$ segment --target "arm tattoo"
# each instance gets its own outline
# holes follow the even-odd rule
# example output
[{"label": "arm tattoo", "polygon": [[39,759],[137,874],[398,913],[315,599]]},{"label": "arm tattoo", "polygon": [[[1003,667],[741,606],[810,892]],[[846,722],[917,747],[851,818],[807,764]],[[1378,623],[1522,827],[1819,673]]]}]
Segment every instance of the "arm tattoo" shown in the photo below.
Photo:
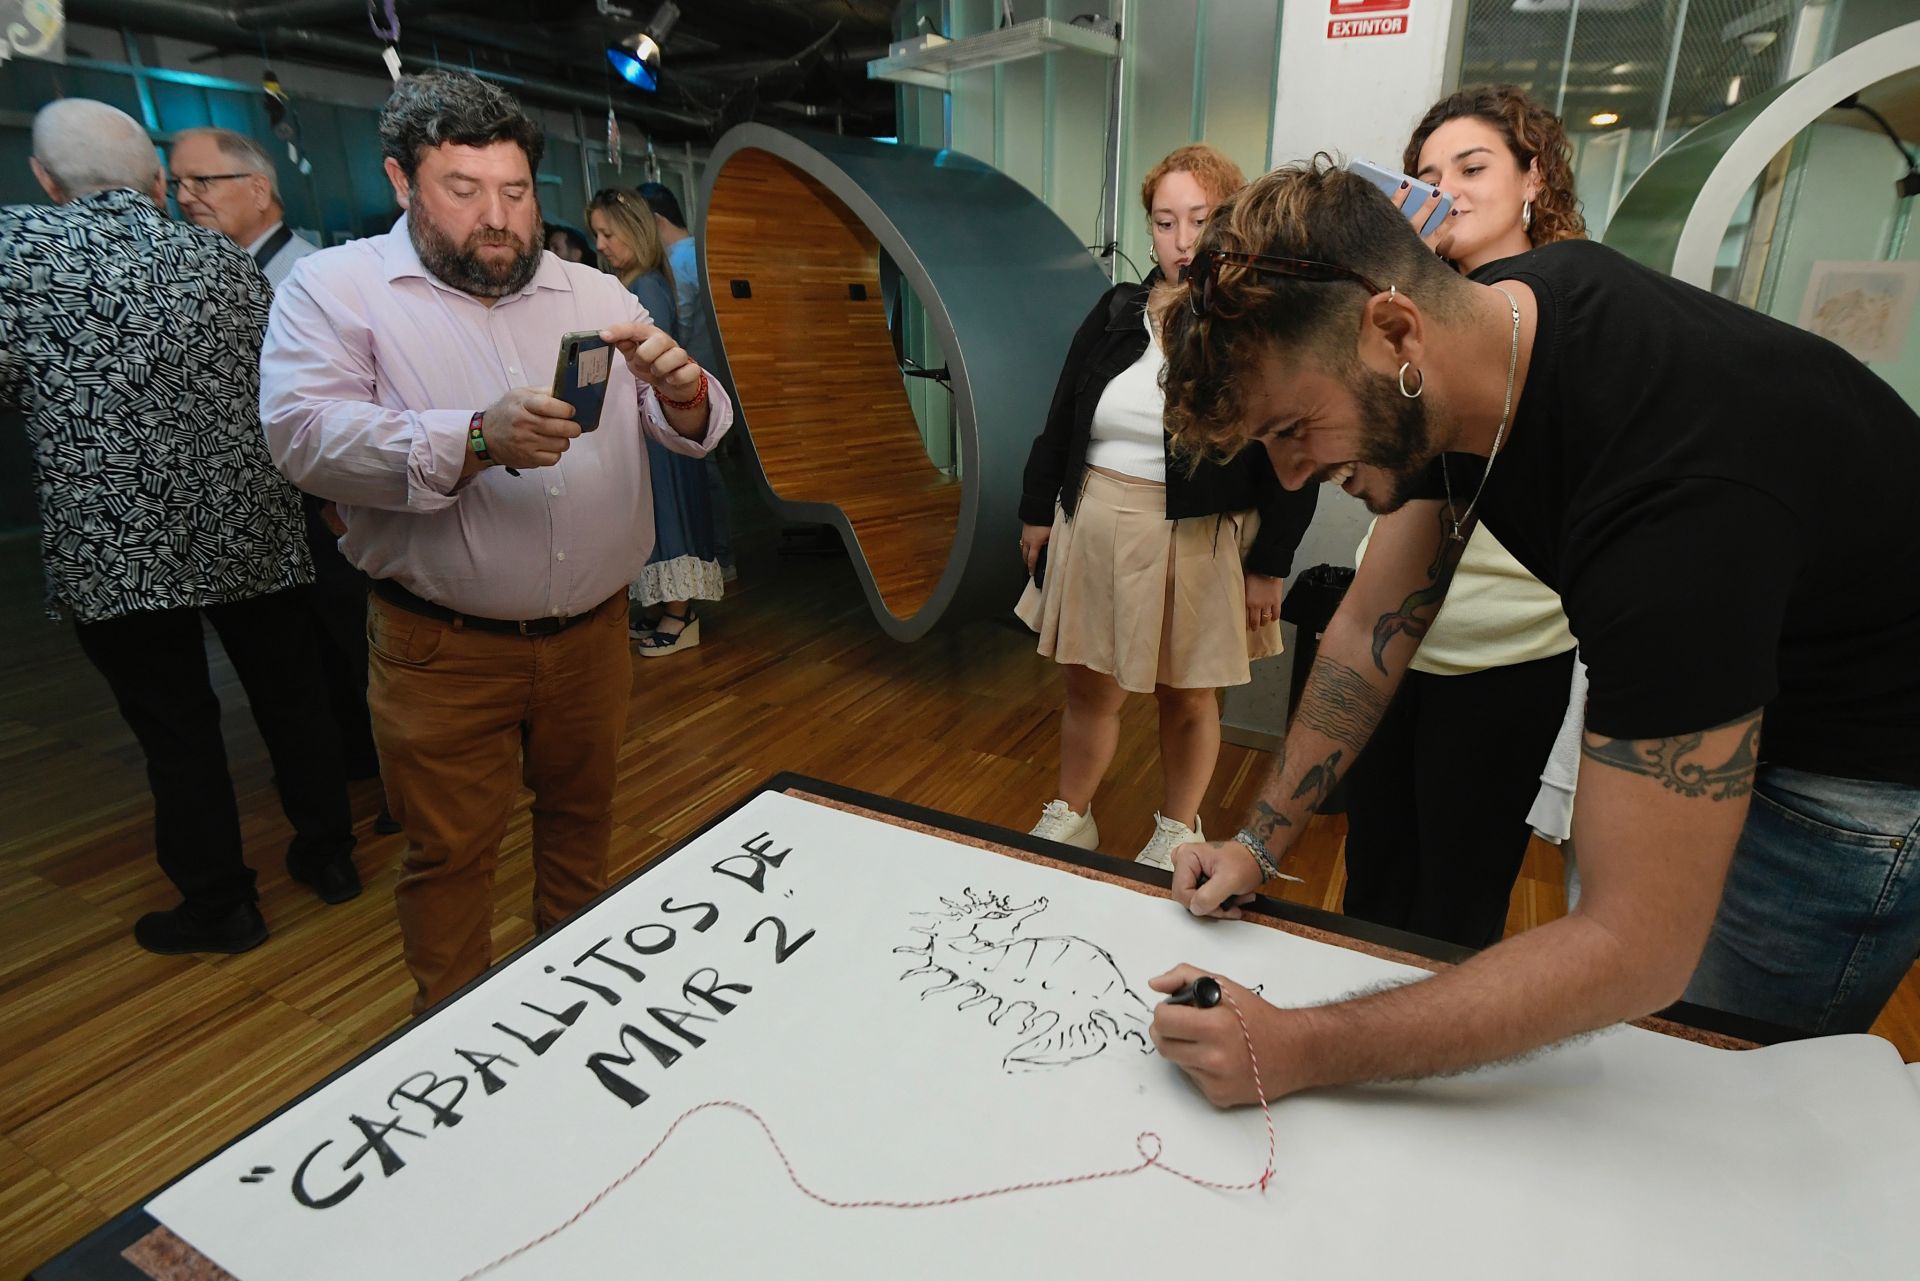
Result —
[{"label": "arm tattoo", "polygon": [[1704,731],[1654,740],[1625,740],[1599,737],[1590,733],[1583,737],[1582,754],[1588,759],[1660,781],[1664,788],[1689,798],[1707,797],[1715,801],[1738,799],[1750,794],[1758,756],[1761,715],[1757,713],[1719,728],[1738,725],[1742,731],[1737,744],[1725,760],[1715,763],[1694,757],[1704,740]]},{"label": "arm tattoo", "polygon": [[1247,830],[1257,837],[1264,843],[1269,843],[1278,829],[1292,826],[1291,821],[1263,799],[1254,802],[1253,815],[1247,825]]},{"label": "arm tattoo", "polygon": [[1309,768],[1293,795],[1293,799],[1311,798],[1308,802],[1308,814],[1316,812],[1337,784],[1340,772],[1340,765],[1344,755],[1343,751],[1336,750],[1322,762]]},{"label": "arm tattoo", "polygon": [[1377,669],[1384,675],[1388,672],[1384,659],[1386,649],[1397,636],[1405,635],[1418,644],[1427,633],[1447,593],[1454,568],[1458,562],[1461,545],[1451,538],[1446,516],[1443,512],[1440,517],[1441,534],[1433,562],[1429,567],[1427,583],[1408,596],[1394,612],[1381,616],[1373,626],[1372,657]]},{"label": "arm tattoo", "polygon": [[1388,705],[1388,697],[1363,674],[1323,653],[1314,664],[1303,691],[1296,719],[1357,754],[1367,743]]}]

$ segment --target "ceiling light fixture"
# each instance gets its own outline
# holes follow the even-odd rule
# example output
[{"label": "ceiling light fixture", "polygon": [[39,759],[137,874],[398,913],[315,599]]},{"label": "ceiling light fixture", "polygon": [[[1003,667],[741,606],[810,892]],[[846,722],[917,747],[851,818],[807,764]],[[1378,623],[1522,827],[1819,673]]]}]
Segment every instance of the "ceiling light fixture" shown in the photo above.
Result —
[{"label": "ceiling light fixture", "polygon": [[1596,127],[1607,127],[1618,123],[1620,119],[1619,114],[1611,111],[1603,111],[1595,113],[1589,117],[1589,124]]},{"label": "ceiling light fixture", "polygon": [[638,88],[650,92],[657,91],[663,45],[680,15],[679,5],[672,0],[663,0],[646,27],[619,41],[608,45],[606,51],[607,58],[621,78]]}]

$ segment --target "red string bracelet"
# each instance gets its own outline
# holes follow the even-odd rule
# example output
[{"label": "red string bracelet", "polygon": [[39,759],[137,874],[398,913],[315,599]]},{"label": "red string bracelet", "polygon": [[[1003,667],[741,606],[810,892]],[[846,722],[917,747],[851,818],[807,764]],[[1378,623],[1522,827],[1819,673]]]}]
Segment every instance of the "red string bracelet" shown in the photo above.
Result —
[{"label": "red string bracelet", "polygon": [[708,395],[708,376],[703,369],[700,373],[700,385],[695,395],[683,401],[670,398],[663,389],[656,387],[656,394],[662,405],[670,409],[681,411],[691,410],[706,402]]},{"label": "red string bracelet", "polygon": [[1162,1161],[1163,1143],[1157,1132],[1143,1131],[1135,1137],[1140,1161],[1134,1165],[1069,1176],[1028,1181],[937,1198],[908,1200],[878,1199],[847,1200],[828,1196],[806,1185],[769,1124],[752,1106],[731,1100],[711,1100],[692,1107],[680,1114],[656,1143],[632,1167],[612,1181],[568,1219],[529,1242],[466,1275],[460,1281],[475,1281],[537,1248],[571,1228],[649,1164],[684,1122],[702,1112],[721,1109],[742,1113],[758,1125],[795,1188],[809,1199],[835,1209],[933,1209],[1000,1196],[1129,1176],[1153,1167],[1197,1186],[1218,1191],[1265,1191],[1275,1174],[1275,1131],[1246,1020],[1231,995],[1222,994],[1241,1027],[1266,1128],[1267,1150],[1265,1169],[1256,1179],[1242,1183],[1219,1182],[1182,1171]]}]

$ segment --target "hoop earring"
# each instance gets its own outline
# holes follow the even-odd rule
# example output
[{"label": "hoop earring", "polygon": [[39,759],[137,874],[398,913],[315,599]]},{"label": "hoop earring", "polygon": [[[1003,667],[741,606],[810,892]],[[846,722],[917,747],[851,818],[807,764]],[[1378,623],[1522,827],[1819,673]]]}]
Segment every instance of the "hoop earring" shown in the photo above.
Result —
[{"label": "hoop earring", "polygon": [[1419,380],[1413,388],[1409,390],[1406,379],[1406,374],[1411,365],[1410,361],[1402,364],[1398,372],[1398,385],[1401,394],[1408,399],[1412,400],[1420,397],[1424,389],[1424,371],[1414,370]]},{"label": "hoop earring", "polygon": [[1530,229],[1532,218],[1531,206],[1532,202],[1528,200],[1523,202],[1522,223],[1523,230]]},{"label": "hoop earring", "polygon": [[1157,265],[1160,262],[1157,256],[1157,252],[1153,247],[1149,247],[1149,254],[1150,260]]}]

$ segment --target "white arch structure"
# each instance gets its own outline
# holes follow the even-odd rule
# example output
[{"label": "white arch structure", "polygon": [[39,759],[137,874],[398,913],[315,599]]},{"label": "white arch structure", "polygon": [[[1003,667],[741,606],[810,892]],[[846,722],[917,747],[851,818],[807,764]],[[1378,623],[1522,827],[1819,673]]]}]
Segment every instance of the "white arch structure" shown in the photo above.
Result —
[{"label": "white arch structure", "polygon": [[[1716,255],[1741,198],[1770,160],[1838,102],[1891,77],[1920,66],[1920,20],[1893,29],[1846,50],[1797,79],[1703,125],[1661,156],[1630,189],[1609,226],[1606,240],[1641,261],[1701,287],[1710,287]],[[1692,175],[1706,170],[1683,220],[1676,228],[1667,212]]]}]

